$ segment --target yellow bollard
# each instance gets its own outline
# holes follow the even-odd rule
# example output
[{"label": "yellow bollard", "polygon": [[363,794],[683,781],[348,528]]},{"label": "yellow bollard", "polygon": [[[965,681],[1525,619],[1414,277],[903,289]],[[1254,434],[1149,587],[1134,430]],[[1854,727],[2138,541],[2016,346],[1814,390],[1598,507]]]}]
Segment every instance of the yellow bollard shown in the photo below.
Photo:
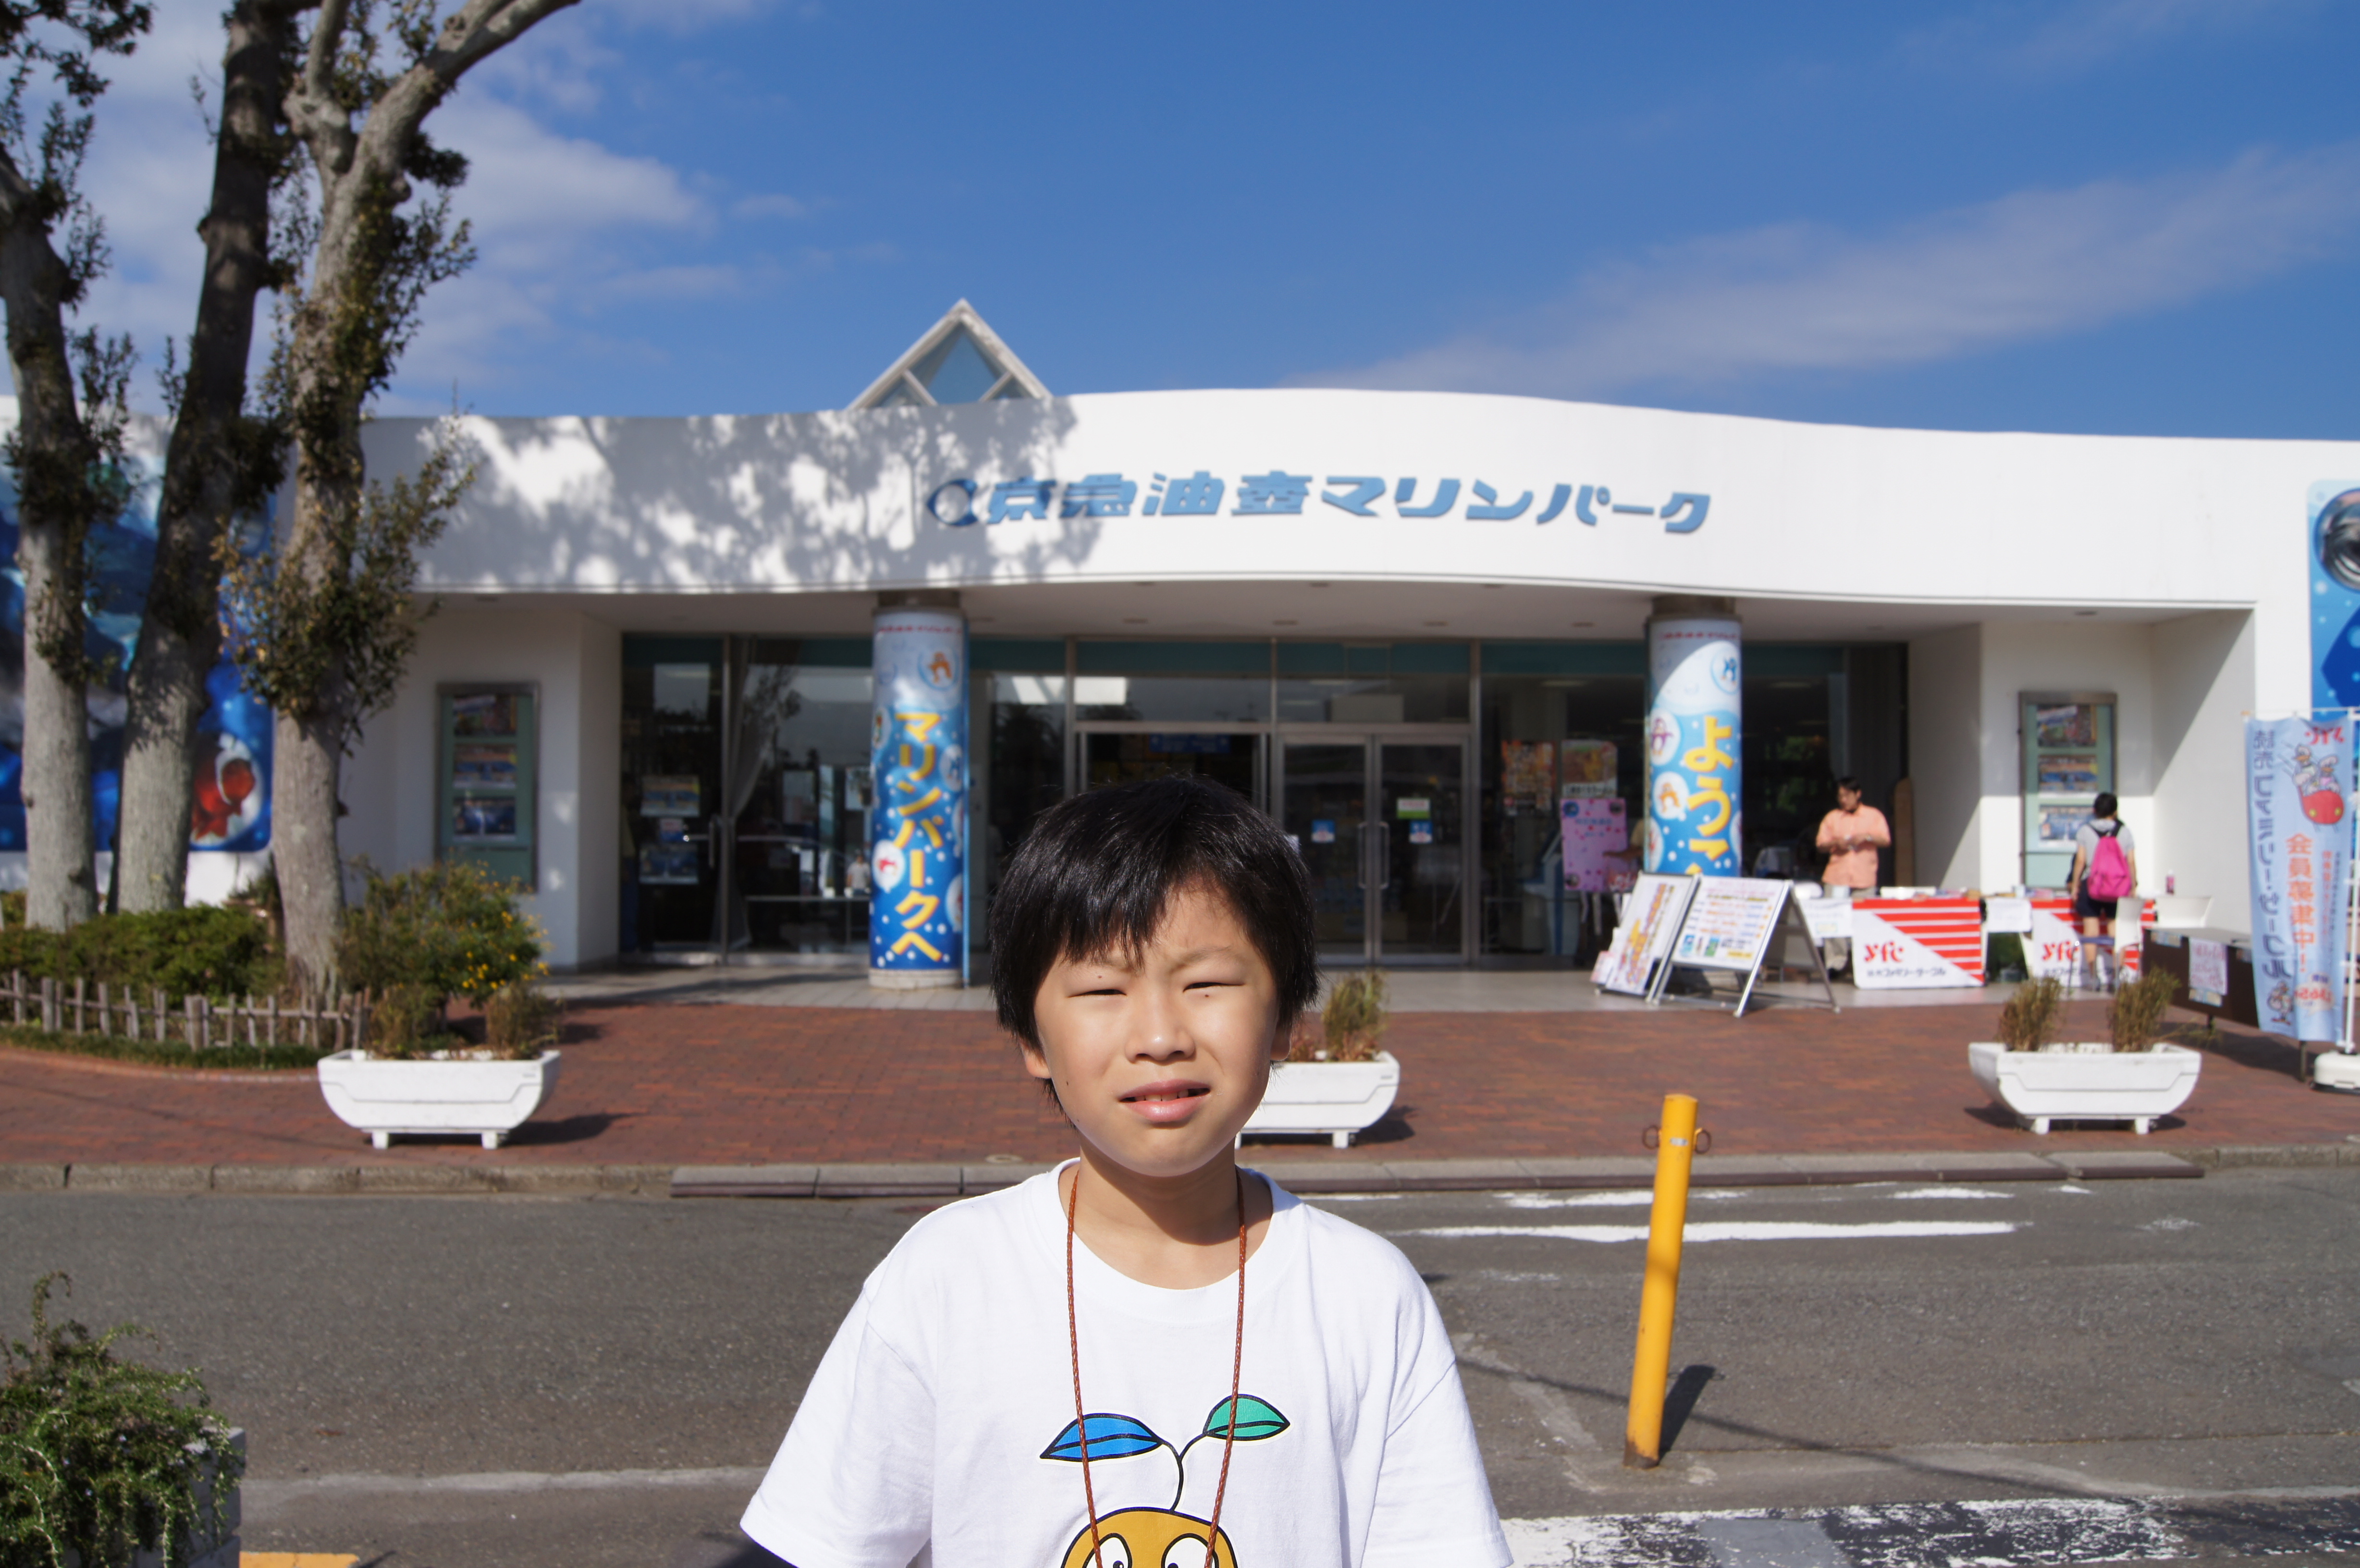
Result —
[{"label": "yellow bollard", "polygon": [[1625,1467],[1654,1468],[1661,1461],[1663,1423],[1680,1265],[1699,1106],[1694,1097],[1675,1093],[1665,1097],[1623,1460]]}]

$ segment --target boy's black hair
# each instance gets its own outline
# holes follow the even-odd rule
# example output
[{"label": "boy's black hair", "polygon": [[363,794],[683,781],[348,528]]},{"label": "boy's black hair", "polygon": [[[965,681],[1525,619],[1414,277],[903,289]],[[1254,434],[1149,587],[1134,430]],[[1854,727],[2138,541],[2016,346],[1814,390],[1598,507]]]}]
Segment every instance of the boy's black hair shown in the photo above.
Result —
[{"label": "boy's black hair", "polygon": [[2098,821],[2112,819],[2117,817],[2119,801],[2113,792],[2102,792],[2096,796],[2092,807],[2092,820]]},{"label": "boy's black hair", "polygon": [[989,915],[993,988],[1000,1024],[1030,1047],[1040,1045],[1034,1006],[1041,985],[1061,958],[1085,959],[1109,952],[1137,953],[1151,942],[1173,896],[1195,883],[1223,896],[1274,976],[1281,1035],[1316,1000],[1318,985],[1310,885],[1300,855],[1276,824],[1234,790],[1207,779],[1172,777],[1097,789],[1068,799],[1042,814],[1007,866]]},{"label": "boy's black hair", "polygon": [[1863,793],[1859,780],[1856,776],[1845,775],[1835,779],[1835,787],[1838,791],[1848,790],[1856,794]]}]

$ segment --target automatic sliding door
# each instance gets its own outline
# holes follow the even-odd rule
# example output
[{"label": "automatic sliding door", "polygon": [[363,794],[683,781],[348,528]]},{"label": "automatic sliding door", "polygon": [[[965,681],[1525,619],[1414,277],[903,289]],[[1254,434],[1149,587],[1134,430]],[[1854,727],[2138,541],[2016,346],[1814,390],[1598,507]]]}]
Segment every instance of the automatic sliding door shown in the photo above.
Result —
[{"label": "automatic sliding door", "polygon": [[1373,844],[1368,810],[1369,746],[1364,739],[1341,743],[1287,743],[1283,753],[1284,798],[1279,817],[1284,831],[1296,839],[1312,883],[1316,938],[1320,960],[1335,964],[1360,964],[1371,961],[1368,907]]},{"label": "automatic sliding door", "polygon": [[1373,748],[1377,761],[1377,824],[1371,835],[1378,848],[1375,884],[1378,889],[1377,957],[1386,960],[1460,960],[1465,954],[1466,829],[1463,742],[1400,742],[1380,739]]}]

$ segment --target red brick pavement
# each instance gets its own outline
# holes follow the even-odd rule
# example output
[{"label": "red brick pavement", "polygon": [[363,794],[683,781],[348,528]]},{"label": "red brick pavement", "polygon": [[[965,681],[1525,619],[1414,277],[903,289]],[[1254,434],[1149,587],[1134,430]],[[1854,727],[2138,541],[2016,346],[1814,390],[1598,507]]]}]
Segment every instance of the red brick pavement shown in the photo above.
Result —
[{"label": "red brick pavement", "polygon": [[[505,1149],[486,1152],[471,1142],[400,1139],[384,1155],[329,1115],[308,1073],[190,1073],[0,1050],[0,1162],[320,1163],[377,1162],[649,1164],[975,1160],[995,1154],[1048,1160],[1073,1143],[986,1014],[666,1005],[580,1009],[570,1023],[562,1076],[551,1097]],[[2114,1127],[2063,1131],[2041,1140],[2014,1127],[1984,1102],[1966,1071],[1964,1043],[1992,1035],[1995,1004],[1821,1013],[1772,1010],[1741,1020],[1704,1012],[1403,1015],[1388,1041],[1404,1064],[1401,1104],[1348,1158],[1542,1157],[1632,1153],[1667,1091],[1696,1094],[1720,1152],[1759,1154],[2206,1146],[2337,1141],[2360,1131],[2360,1098],[2312,1093],[2297,1083],[2289,1049],[2224,1030],[2190,1105],[2146,1140]],[[2079,1004],[2073,1034],[2093,1035],[2102,1026],[2097,1004]],[[1299,1142],[1288,1155],[1329,1158],[1324,1145]]]}]

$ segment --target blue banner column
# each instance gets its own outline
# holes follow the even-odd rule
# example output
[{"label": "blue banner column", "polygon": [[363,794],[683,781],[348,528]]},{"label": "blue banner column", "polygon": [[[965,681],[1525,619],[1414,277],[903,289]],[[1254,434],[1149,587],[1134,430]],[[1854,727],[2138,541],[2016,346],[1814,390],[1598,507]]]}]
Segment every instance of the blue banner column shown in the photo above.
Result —
[{"label": "blue banner column", "polygon": [[1649,703],[1645,733],[1647,794],[1644,868],[1652,873],[1742,876],[1742,628],[1731,599],[1667,594],[1657,598],[1646,625]]},{"label": "blue banner column", "polygon": [[870,985],[882,988],[959,986],[965,938],[967,759],[967,626],[955,593],[919,592],[882,594],[874,619],[871,775],[869,950]]}]

